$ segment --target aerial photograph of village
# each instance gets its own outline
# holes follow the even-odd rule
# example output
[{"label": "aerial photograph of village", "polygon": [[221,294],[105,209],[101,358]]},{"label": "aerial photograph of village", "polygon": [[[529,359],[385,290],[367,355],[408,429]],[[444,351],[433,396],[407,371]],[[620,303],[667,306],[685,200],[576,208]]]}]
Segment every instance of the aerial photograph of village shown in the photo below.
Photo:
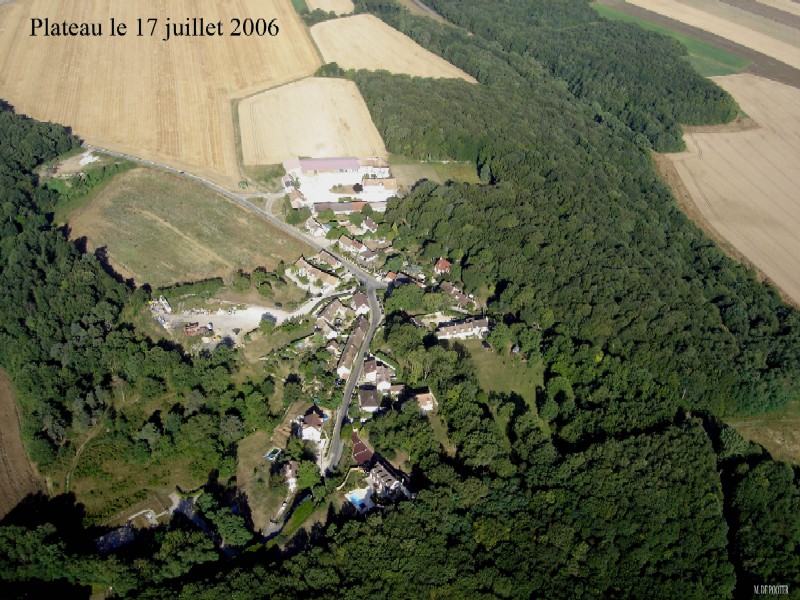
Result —
[{"label": "aerial photograph of village", "polygon": [[0,0],[0,598],[371,599],[691,599],[800,598],[800,2],[794,0]]}]

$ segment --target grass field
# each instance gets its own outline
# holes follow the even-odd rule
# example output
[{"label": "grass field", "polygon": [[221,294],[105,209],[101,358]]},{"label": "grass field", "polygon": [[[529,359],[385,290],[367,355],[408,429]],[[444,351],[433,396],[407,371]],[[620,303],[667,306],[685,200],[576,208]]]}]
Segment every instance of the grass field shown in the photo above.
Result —
[{"label": "grass field", "polygon": [[543,366],[538,363],[524,363],[519,359],[484,350],[478,340],[467,340],[462,343],[469,352],[476,369],[480,387],[486,391],[510,394],[515,393],[522,397],[535,412],[536,389],[543,385]]},{"label": "grass field", "polygon": [[298,13],[309,12],[309,7],[305,0],[291,0],[292,5]]},{"label": "grass field", "polygon": [[133,278],[137,284],[149,283],[154,287],[232,274],[239,269],[249,271],[259,266],[272,270],[280,260],[291,261],[311,249],[204,187],[177,176],[146,169],[134,169],[116,177],[99,190],[90,203],[83,205],[66,216],[73,238],[87,237],[89,250],[105,247],[112,266],[126,278]]},{"label": "grass field", "polygon": [[707,77],[734,74],[739,72],[750,64],[749,61],[730,52],[698,39],[671,29],[628,14],[606,5],[597,3],[590,5],[604,18],[638,24],[642,28],[669,36],[680,42],[687,48],[689,61],[700,74]]},{"label": "grass field", "polygon": [[[706,0],[690,2],[679,2],[675,0],[626,0],[630,4],[709,32],[776,59],[795,68],[800,68],[800,40],[797,35],[797,31],[748,13],[742,18],[741,12],[718,2],[713,2]],[[792,45],[791,40],[797,40]]]},{"label": "grass field", "polygon": [[716,233],[729,243],[782,291],[785,297],[800,305],[800,199],[797,192],[800,184],[800,90],[772,81],[747,74],[715,78],[718,84],[729,92],[759,127],[731,133],[690,133],[686,135],[687,149],[684,153],[669,155],[683,183],[703,218]]},{"label": "grass field", "polygon": [[322,78],[307,78],[250,97],[240,102],[238,108],[243,159],[246,165],[270,165],[295,156],[331,157],[344,156],[374,156],[386,158],[387,152],[382,139],[371,119],[370,113],[355,83],[344,79]]},{"label": "grass field", "polygon": [[439,183],[444,183],[451,180],[461,182],[480,183],[474,163],[468,162],[425,162],[415,161],[399,155],[390,155],[389,159],[393,176],[397,178],[399,185],[408,187],[423,179],[427,179]]},{"label": "grass field", "polygon": [[383,69],[393,73],[405,73],[413,76],[441,78],[459,78],[474,83],[475,79],[453,65],[419,45],[410,38],[385,23],[373,15],[361,14],[353,16],[337,19],[316,24],[311,29],[311,34],[318,46],[326,62],[335,62],[344,69],[361,69],[378,70]]},{"label": "grass field", "polygon": [[27,495],[44,490],[43,482],[35,471],[28,458],[23,445],[17,412],[16,402],[10,382],[5,372],[0,370],[0,491],[0,519],[6,515],[15,505]]},{"label": "grass field", "polygon": [[800,401],[793,401],[785,409],[777,412],[743,418],[726,419],[727,423],[735,428],[742,436],[763,446],[775,459],[787,461],[800,466]]},{"label": "grass field", "polygon": [[[119,2],[108,0],[73,2],[62,0],[32,0],[0,5],[0,88],[4,98],[19,111],[38,119],[66,124],[91,144],[159,162],[206,177],[227,186],[236,186],[239,179],[231,100],[314,73],[321,62],[304,24],[288,0],[265,3],[258,0],[190,0]],[[31,37],[31,17],[60,22],[101,22],[103,37]],[[182,23],[188,17],[202,17],[208,22],[221,21],[224,35],[201,38],[175,38],[163,42],[166,19]],[[280,33],[275,36],[232,36],[231,18],[277,19]],[[110,38],[108,17],[128,24],[127,36]],[[156,34],[150,38],[147,18],[158,18]],[[144,18],[144,36],[137,36],[137,18]]]}]

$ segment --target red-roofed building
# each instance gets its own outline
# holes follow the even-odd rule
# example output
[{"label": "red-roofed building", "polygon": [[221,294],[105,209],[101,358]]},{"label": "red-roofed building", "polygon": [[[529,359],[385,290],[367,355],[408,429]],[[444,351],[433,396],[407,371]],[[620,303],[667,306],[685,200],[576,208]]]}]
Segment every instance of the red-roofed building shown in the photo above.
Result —
[{"label": "red-roofed building", "polygon": [[440,257],[434,266],[434,272],[438,275],[449,274],[452,264],[448,260],[443,257]]}]

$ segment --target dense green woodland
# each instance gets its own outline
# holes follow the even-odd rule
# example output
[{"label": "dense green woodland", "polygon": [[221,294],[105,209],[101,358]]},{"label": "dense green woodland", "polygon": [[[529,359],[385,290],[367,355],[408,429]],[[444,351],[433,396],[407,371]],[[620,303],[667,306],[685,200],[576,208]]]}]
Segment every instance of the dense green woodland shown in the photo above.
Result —
[{"label": "dense green woodland", "polygon": [[[519,344],[521,358],[545,364],[545,384],[532,407],[516,396],[482,391],[463,347],[437,344],[408,321],[411,306],[439,306],[441,294],[398,290],[388,297],[384,339],[407,384],[432,388],[456,455],[446,455],[427,420],[410,404],[368,423],[369,439],[381,453],[408,452],[416,498],[365,517],[330,516],[328,525],[295,539],[283,552],[254,545],[230,561],[222,558],[209,539],[184,521],[150,532],[114,557],[97,556],[79,521],[54,500],[35,513],[13,512],[0,528],[0,574],[11,596],[50,590],[88,595],[91,586],[113,586],[117,594],[137,597],[418,598],[644,597],[663,598],[750,597],[755,584],[787,584],[796,598],[800,587],[800,497],[797,472],[720,423],[720,415],[772,411],[795,397],[800,353],[799,316],[743,267],[728,259],[684,217],[651,165],[649,150],[679,147],[680,122],[717,122],[732,118],[737,110],[730,97],[691,71],[674,42],[636,28],[598,20],[582,0],[496,2],[431,0],[433,8],[474,33],[408,15],[391,2],[357,2],[476,77],[481,85],[351,71],[391,152],[418,158],[473,160],[484,185],[422,183],[387,212],[399,248],[420,265],[446,254],[454,263],[450,278],[487,301],[497,347]],[[226,350],[192,358],[139,336],[121,315],[146,301],[145,290],[129,291],[49,223],[57,193],[39,187],[32,169],[76,144],[64,129],[26,119],[0,110],[0,203],[3,219],[0,271],[0,364],[15,381],[25,417],[25,436],[33,458],[44,468],[72,458],[75,439],[95,422],[107,422],[114,433],[86,468],[101,468],[103,452],[169,468],[171,459],[190,458],[198,474],[213,468],[230,473],[236,442],[243,430],[271,425],[258,400],[272,393],[270,380],[233,385],[234,355]],[[216,527],[244,546],[249,537],[215,497],[200,507]],[[125,404],[125,394],[176,399],[168,414],[151,415]],[[333,64],[321,74],[343,75]]]}]

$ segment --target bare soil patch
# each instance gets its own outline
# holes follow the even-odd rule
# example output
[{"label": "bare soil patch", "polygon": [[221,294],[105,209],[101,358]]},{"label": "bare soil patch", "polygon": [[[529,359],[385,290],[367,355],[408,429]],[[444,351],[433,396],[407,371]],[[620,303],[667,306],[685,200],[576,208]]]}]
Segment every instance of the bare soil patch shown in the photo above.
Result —
[{"label": "bare soil patch", "polygon": [[238,108],[243,157],[245,165],[261,165],[279,163],[288,158],[299,156],[329,157],[344,156],[376,156],[384,158],[388,156],[384,143],[372,120],[367,107],[355,83],[349,80],[328,78],[307,78],[250,97],[240,102]]},{"label": "bare soil patch", "polygon": [[306,4],[311,11],[318,9],[328,12],[333,12],[338,15],[351,14],[354,10],[354,4],[352,0],[306,0]]},{"label": "bare soil patch", "polygon": [[336,62],[343,68],[378,70],[383,69],[393,73],[403,73],[414,76],[440,78],[460,78],[475,84],[476,80],[460,69],[420,46],[410,38],[372,15],[360,14],[353,16],[319,23],[311,28],[311,33],[326,62]]},{"label": "bare soil patch", "polygon": [[[800,68],[800,52],[797,46],[786,41],[786,32],[781,30],[779,24],[767,20],[756,30],[756,17],[751,14],[745,24],[735,22],[735,15],[727,13],[723,16],[709,12],[712,8],[709,2],[699,2],[702,9],[674,0],[628,0],[628,3],[710,32],[772,57],[796,69]],[[796,31],[787,28],[796,39]]]},{"label": "bare soil patch", "polygon": [[29,460],[22,442],[19,419],[15,397],[9,380],[5,372],[0,371],[0,520],[27,495],[45,490],[44,483]]},{"label": "bare soil patch", "polygon": [[796,29],[800,28],[800,14],[795,14],[787,10],[783,7],[776,7],[773,2],[766,3],[759,0],[755,2],[748,0],[722,0],[724,3],[739,9],[752,13],[779,23]]},{"label": "bare soil patch", "polygon": [[109,261],[116,271],[139,284],[148,283],[159,286],[220,276],[231,276],[238,268],[249,272],[260,265],[272,271],[280,260],[291,261],[309,250],[305,245],[283,233],[269,223],[249,213],[208,188],[175,175],[147,169],[135,169],[114,177],[90,202],[66,217],[73,238],[86,237],[88,249],[106,248]]},{"label": "bare soil patch", "polygon": [[[190,0],[119,2],[108,0],[78,2],[63,0],[33,0],[0,6],[0,87],[4,96],[16,109],[40,120],[64,123],[91,144],[187,170],[227,186],[235,186],[241,178],[237,161],[231,100],[313,73],[321,63],[304,25],[288,0],[265,3],[258,0],[230,0],[223,2]],[[30,19],[34,17],[56,21],[102,23],[103,37],[32,37]],[[163,41],[165,20],[183,23],[187,17],[203,17],[207,23],[222,21],[224,36],[186,37]],[[275,36],[232,36],[231,18],[276,19],[281,31]],[[126,37],[110,37],[108,20],[111,15],[129,26]],[[158,18],[156,34],[150,38],[147,18]],[[137,18],[144,18],[144,36],[137,37]]]},{"label": "bare soil patch", "polygon": [[[695,208],[687,211],[717,239],[723,239],[777,287],[795,305],[800,304],[800,208],[800,171],[797,167],[800,162],[800,91],[782,84],[745,74],[715,78],[716,82],[729,92],[759,127],[744,131],[716,133],[688,133],[686,137],[688,151],[669,156]],[[677,188],[676,194],[686,207],[686,193]]]}]

